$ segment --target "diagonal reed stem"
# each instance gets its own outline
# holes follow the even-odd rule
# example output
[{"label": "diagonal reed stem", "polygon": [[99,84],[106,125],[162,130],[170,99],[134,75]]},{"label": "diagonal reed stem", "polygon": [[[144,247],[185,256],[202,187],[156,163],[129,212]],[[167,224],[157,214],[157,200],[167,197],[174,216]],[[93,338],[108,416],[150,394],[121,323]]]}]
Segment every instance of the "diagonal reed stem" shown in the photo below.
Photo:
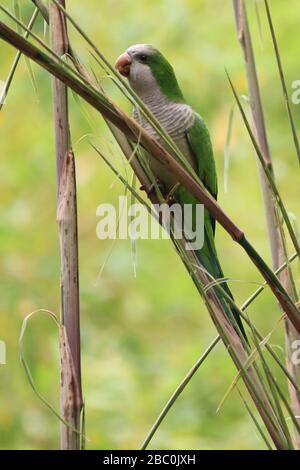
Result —
[{"label": "diagonal reed stem", "polygon": [[231,236],[243,248],[269,285],[272,291],[298,332],[300,332],[300,316],[299,311],[278,279],[246,238],[244,234],[223,210],[205,188],[190,175],[158,142],[153,139],[131,118],[96,89],[89,87],[67,71],[64,66],[54,60],[38,48],[29,42],[2,22],[0,22],[0,38],[11,44],[62,81],[71,88],[123,132],[131,140],[138,142],[175,175],[178,181],[184,186],[200,201]]}]

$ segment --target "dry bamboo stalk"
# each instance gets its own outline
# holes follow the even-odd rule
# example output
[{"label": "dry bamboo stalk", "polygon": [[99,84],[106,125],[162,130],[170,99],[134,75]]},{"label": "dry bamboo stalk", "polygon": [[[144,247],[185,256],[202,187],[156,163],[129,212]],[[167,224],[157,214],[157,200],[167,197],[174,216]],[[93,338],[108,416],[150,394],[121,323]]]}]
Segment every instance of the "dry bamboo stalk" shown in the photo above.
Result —
[{"label": "dry bamboo stalk", "polygon": [[[76,188],[75,163],[70,141],[67,87],[58,78],[53,78],[53,108],[55,128],[56,159],[57,173],[57,220],[59,231],[61,262],[61,321],[62,325],[60,337],[61,365],[61,385],[60,390],[61,412],[64,419],[71,426],[61,425],[61,449],[68,450],[80,449],[80,422],[82,407],[80,351],[79,289],[78,256],[77,219]],[[65,18],[54,4],[51,3],[49,12],[51,40],[51,45],[54,51],[60,56],[64,55],[68,49],[68,42]],[[65,2],[62,0],[63,7]]]},{"label": "dry bamboo stalk", "polygon": [[109,100],[95,90],[88,87],[78,79],[67,72],[53,60],[6,25],[0,21],[0,37],[21,51],[52,74],[61,80],[117,127],[131,140],[138,142],[175,175],[178,181],[190,191],[208,210],[232,237],[245,251],[265,279],[283,309],[299,333],[300,331],[300,313],[277,278],[247,239],[244,234],[222,209],[205,188],[201,185],[156,141],[141,128],[136,122]]},{"label": "dry bamboo stalk", "polygon": [[[269,149],[258,80],[256,69],[254,53],[248,23],[246,7],[243,0],[233,0],[233,5],[236,19],[237,33],[243,52],[247,78],[254,131],[266,163],[271,171],[274,179],[274,174],[271,155]],[[281,223],[272,192],[260,162],[258,160],[258,165],[268,230],[272,261],[274,272],[286,260],[284,244],[280,227]],[[299,335],[289,320],[285,320],[285,329],[287,348],[287,367],[294,379],[296,383],[300,384],[300,367],[292,363],[292,356],[293,352],[292,345],[294,341],[300,339]],[[282,284],[290,296],[296,301],[294,296],[292,283],[289,270],[288,269],[279,275]],[[289,382],[289,389],[292,406],[295,416],[300,416],[300,396]],[[300,435],[296,430],[295,444],[298,449],[300,448]]]}]

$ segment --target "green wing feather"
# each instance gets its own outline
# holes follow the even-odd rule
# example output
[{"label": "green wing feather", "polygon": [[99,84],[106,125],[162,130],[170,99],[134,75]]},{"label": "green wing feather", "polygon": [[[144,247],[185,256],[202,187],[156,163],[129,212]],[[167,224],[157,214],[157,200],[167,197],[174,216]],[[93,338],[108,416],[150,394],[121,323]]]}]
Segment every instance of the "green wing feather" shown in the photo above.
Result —
[{"label": "green wing feather", "polygon": [[[209,133],[204,121],[201,116],[195,113],[195,120],[193,125],[186,133],[186,139],[191,153],[196,164],[198,174],[205,187],[212,195],[216,200],[218,191],[217,184],[217,176],[211,141]],[[204,215],[204,244],[202,248],[196,252],[197,257],[206,270],[216,279],[224,277],[218,258],[215,246],[214,238],[215,230],[215,220],[205,208]],[[236,328],[237,324],[246,339],[246,336],[239,314],[219,291],[215,291],[226,313]],[[184,187],[180,186],[177,193],[177,199],[182,204],[197,204],[197,200]],[[232,293],[226,283],[222,283],[221,285],[228,295],[233,299]],[[192,229],[196,229],[195,225]]]},{"label": "green wing feather", "polygon": [[198,174],[204,185],[216,200],[218,191],[217,184],[217,177],[214,157],[209,132],[203,119],[198,113],[194,113],[195,119],[192,127],[186,131],[186,137],[191,151],[197,164]]},{"label": "green wing feather", "polygon": [[[193,125],[186,133],[186,137],[188,145],[197,166],[198,175],[205,187],[212,195],[216,200],[218,191],[216,169],[212,146],[210,138],[209,132],[203,119],[199,114],[195,113],[195,120]],[[215,231],[215,220],[212,216],[211,219],[213,234]]]}]

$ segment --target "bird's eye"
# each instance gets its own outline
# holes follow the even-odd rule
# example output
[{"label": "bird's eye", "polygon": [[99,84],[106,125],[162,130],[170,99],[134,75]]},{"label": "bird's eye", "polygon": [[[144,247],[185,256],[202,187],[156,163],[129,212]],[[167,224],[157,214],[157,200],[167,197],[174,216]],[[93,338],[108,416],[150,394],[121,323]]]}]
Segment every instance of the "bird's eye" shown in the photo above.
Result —
[{"label": "bird's eye", "polygon": [[144,54],[140,56],[140,60],[142,63],[146,63],[147,61],[147,56]]}]

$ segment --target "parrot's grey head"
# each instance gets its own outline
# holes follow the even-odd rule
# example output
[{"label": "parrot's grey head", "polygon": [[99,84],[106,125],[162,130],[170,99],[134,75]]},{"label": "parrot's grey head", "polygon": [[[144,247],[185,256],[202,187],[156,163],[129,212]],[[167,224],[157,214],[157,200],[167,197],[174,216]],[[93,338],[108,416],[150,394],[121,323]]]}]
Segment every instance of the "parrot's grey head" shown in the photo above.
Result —
[{"label": "parrot's grey head", "polygon": [[123,76],[127,77],[131,86],[138,94],[142,94],[153,91],[154,88],[157,87],[157,83],[151,69],[151,60],[159,53],[153,46],[146,44],[137,44],[128,48],[117,60],[115,65],[117,69]]},{"label": "parrot's grey head", "polygon": [[128,48],[124,53],[120,55],[116,62],[115,66],[119,73],[127,78],[134,91],[142,98],[148,95],[154,94],[158,90],[163,93],[166,97],[175,101],[183,101],[183,97],[178,85],[172,66],[158,50],[151,45],[147,44],[137,44]]}]

